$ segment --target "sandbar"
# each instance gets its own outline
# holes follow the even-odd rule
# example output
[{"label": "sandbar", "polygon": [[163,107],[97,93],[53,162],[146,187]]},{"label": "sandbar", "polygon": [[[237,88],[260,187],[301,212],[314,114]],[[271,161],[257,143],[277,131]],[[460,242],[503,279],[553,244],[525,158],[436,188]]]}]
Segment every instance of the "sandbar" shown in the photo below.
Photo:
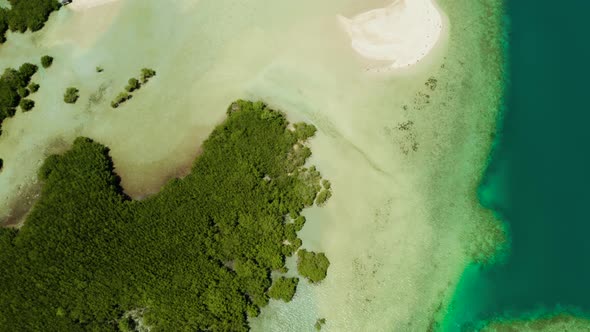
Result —
[{"label": "sandbar", "polygon": [[443,26],[442,16],[432,0],[395,0],[392,4],[385,7],[371,10],[357,15],[350,19],[343,16],[338,16],[340,22],[351,38],[351,44],[353,49],[366,59],[391,62],[391,68],[403,68],[417,63],[422,59],[433,49],[440,37]]}]

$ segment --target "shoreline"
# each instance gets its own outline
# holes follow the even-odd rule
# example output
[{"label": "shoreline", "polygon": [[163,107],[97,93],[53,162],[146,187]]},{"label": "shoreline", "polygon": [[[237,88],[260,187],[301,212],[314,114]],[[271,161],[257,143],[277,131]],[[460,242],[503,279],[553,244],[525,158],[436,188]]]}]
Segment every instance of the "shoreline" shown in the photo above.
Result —
[{"label": "shoreline", "polygon": [[396,0],[391,4],[382,8],[373,9],[359,14],[350,19],[340,15],[337,17],[343,28],[348,34],[351,40],[351,47],[365,59],[377,61],[386,61],[392,63],[388,66],[392,69],[404,68],[417,64],[430,53],[441,38],[443,27],[443,19],[440,11],[431,0]]}]

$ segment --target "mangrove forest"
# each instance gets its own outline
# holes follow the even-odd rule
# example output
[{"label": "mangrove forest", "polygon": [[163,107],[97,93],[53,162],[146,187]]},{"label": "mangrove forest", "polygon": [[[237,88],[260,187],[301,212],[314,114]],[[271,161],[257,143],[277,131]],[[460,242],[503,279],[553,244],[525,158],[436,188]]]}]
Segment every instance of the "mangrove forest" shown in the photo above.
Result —
[{"label": "mangrove forest", "polygon": [[314,204],[320,191],[329,189],[316,168],[303,166],[310,154],[306,141],[315,133],[315,127],[302,123],[290,127],[285,116],[262,103],[238,100],[230,105],[225,122],[217,126],[202,145],[202,151],[187,177],[171,180],[156,194],[141,200],[134,200],[125,195],[106,146],[87,138],[77,138],[67,152],[47,158],[38,172],[43,191],[20,229],[0,227],[0,331],[133,331],[148,327],[153,331],[248,331],[248,317],[255,317],[271,298],[289,301],[295,294],[299,278],[286,278],[285,259],[299,252],[301,274],[316,283],[324,278],[329,263],[325,255],[299,250],[302,243],[296,232],[305,224],[301,211]]}]

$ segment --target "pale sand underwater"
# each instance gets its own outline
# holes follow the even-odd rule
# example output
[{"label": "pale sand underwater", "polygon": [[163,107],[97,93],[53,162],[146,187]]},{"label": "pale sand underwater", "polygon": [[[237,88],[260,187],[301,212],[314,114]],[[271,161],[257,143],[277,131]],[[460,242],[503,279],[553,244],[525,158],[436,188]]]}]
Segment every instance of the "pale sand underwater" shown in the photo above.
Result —
[{"label": "pale sand underwater", "polygon": [[[9,41],[0,47],[0,68],[19,65],[26,61],[36,62],[46,53],[55,57],[54,65],[33,78],[42,88],[33,97],[38,106],[5,122],[0,140],[0,155],[6,165],[0,176],[0,217],[14,212],[20,197],[36,195],[36,171],[48,154],[66,149],[76,136],[85,135],[109,146],[125,190],[136,199],[157,191],[166,180],[183,174],[198,154],[200,144],[224,117],[228,104],[236,98],[260,99],[286,112],[290,120],[305,120],[317,126],[318,134],[312,141],[312,162],[333,183],[334,195],[325,207],[307,210],[308,222],[302,232],[305,247],[326,252],[332,264],[325,282],[312,286],[302,282],[292,303],[273,302],[251,323],[254,331],[312,331],[317,318],[326,317],[325,331],[425,331],[443,310],[477,240],[473,236],[482,222],[492,217],[480,208],[474,193],[486,160],[499,102],[499,52],[480,43],[497,22],[479,17],[500,7],[485,0],[441,0],[444,25],[435,47],[420,63],[407,69],[379,74],[365,71],[372,61],[359,57],[337,16],[351,17],[391,3],[383,0],[265,1],[124,0],[78,12],[69,10],[53,15],[46,29],[37,34],[9,34]],[[155,69],[158,75],[123,106],[113,111],[108,104],[143,66]],[[63,104],[63,93],[68,86],[79,87],[81,97],[76,105]],[[105,69],[97,74],[96,65]]]},{"label": "pale sand underwater", "polygon": [[68,8],[73,10],[76,11],[81,11],[89,9],[111,3],[112,2],[121,1],[119,0],[75,0],[70,4],[69,3]]}]

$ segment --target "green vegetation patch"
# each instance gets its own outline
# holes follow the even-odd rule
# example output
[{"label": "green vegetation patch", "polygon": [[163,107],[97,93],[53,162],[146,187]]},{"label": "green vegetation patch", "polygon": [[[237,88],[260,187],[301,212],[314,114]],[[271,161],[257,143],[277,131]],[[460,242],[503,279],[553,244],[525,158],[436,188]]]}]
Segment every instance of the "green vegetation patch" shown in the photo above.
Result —
[{"label": "green vegetation patch", "polygon": [[273,284],[271,288],[269,289],[268,294],[271,298],[279,300],[279,299],[289,303],[295,294],[297,285],[299,281],[299,278],[291,278],[281,277],[276,279]]},{"label": "green vegetation patch", "polygon": [[70,88],[67,88],[64,94],[64,102],[67,103],[72,104],[76,103],[79,98],[79,91],[77,88],[73,87],[68,87]]},{"label": "green vegetation patch", "polygon": [[[285,216],[290,214],[299,215],[304,208],[313,204],[321,179],[317,170],[293,164],[289,157],[296,143],[301,144],[310,137],[287,129],[285,116],[261,103],[237,101],[230,108],[227,119],[215,129],[203,144],[203,151],[185,178],[171,181],[157,194],[140,201],[131,200],[123,194],[107,148],[86,138],[76,139],[71,150],[62,155],[49,156],[39,171],[43,186],[41,195],[21,229],[0,229],[0,331],[13,331],[126,331],[141,325],[151,327],[153,331],[248,331],[247,316],[256,316],[272,295],[287,300],[296,287],[294,279],[277,280],[272,288],[271,272],[285,270],[285,258],[294,254],[299,246],[286,241],[292,234]],[[324,255],[309,253],[313,257],[300,259],[301,270],[317,279],[309,270],[312,265],[325,275],[327,260]]]},{"label": "green vegetation patch", "polygon": [[326,189],[323,189],[318,195],[316,199],[316,204],[319,206],[323,206],[331,196],[331,191]]},{"label": "green vegetation patch", "polygon": [[296,231],[299,231],[304,227],[306,220],[307,219],[303,216],[299,216],[293,221],[294,227]]},{"label": "green vegetation patch", "polygon": [[26,89],[30,82],[32,77],[37,71],[37,66],[29,63],[24,63],[18,70],[8,67],[0,77],[0,134],[3,121],[8,118],[14,116],[16,109],[19,105],[22,106],[21,99],[29,95],[28,89]]},{"label": "green vegetation patch", "polygon": [[30,63],[25,63],[19,67],[19,72],[22,82],[25,85],[21,85],[21,87],[26,87],[29,82],[30,82],[30,78],[38,71],[38,66],[35,65]]},{"label": "green vegetation patch", "polygon": [[0,43],[2,43],[6,40],[5,35],[8,30],[21,32],[25,32],[27,30],[36,31],[42,28],[52,12],[57,10],[61,7],[57,0],[8,0],[11,8],[4,8],[0,7]]},{"label": "green vegetation patch", "polygon": [[319,332],[326,323],[326,319],[325,318],[321,318],[317,320],[315,324],[315,329]]},{"label": "green vegetation patch", "polygon": [[122,104],[129,100],[133,97],[132,93],[139,89],[148,82],[150,78],[154,77],[157,73],[153,70],[148,68],[143,68],[141,71],[140,80],[134,78],[130,78],[127,85],[125,87],[125,91],[119,93],[111,103],[111,107],[118,108]]},{"label": "green vegetation patch", "polygon": [[21,98],[26,98],[30,93],[28,89],[24,87],[19,87],[17,90],[17,92]]},{"label": "green vegetation patch", "polygon": [[31,82],[28,87],[28,89],[31,93],[35,93],[39,90],[40,86],[39,84],[32,82]]},{"label": "green vegetation patch", "polygon": [[125,88],[126,91],[131,93],[132,92],[140,88],[140,85],[139,80],[136,79],[136,78],[132,78],[128,80],[128,84]]},{"label": "green vegetation patch", "polygon": [[116,108],[120,106],[123,103],[132,98],[132,95],[126,92],[120,92],[111,103],[111,107]]},{"label": "green vegetation patch", "polygon": [[[143,84],[147,83],[150,79],[156,75],[156,71],[152,69],[148,68],[143,68],[141,71],[140,77],[142,84]],[[312,136],[307,136],[310,137]]]},{"label": "green vegetation patch", "polygon": [[298,259],[297,266],[299,274],[307,278],[313,283],[321,282],[326,277],[328,268],[330,264],[328,259],[324,253],[315,253],[302,249],[298,251]]},{"label": "green vegetation patch", "polygon": [[50,68],[53,63],[54,58],[48,55],[46,55],[41,57],[41,63],[44,68]]},{"label": "green vegetation patch", "polygon": [[33,100],[27,99],[21,99],[19,105],[22,111],[26,112],[31,110],[35,106],[35,102]]}]

